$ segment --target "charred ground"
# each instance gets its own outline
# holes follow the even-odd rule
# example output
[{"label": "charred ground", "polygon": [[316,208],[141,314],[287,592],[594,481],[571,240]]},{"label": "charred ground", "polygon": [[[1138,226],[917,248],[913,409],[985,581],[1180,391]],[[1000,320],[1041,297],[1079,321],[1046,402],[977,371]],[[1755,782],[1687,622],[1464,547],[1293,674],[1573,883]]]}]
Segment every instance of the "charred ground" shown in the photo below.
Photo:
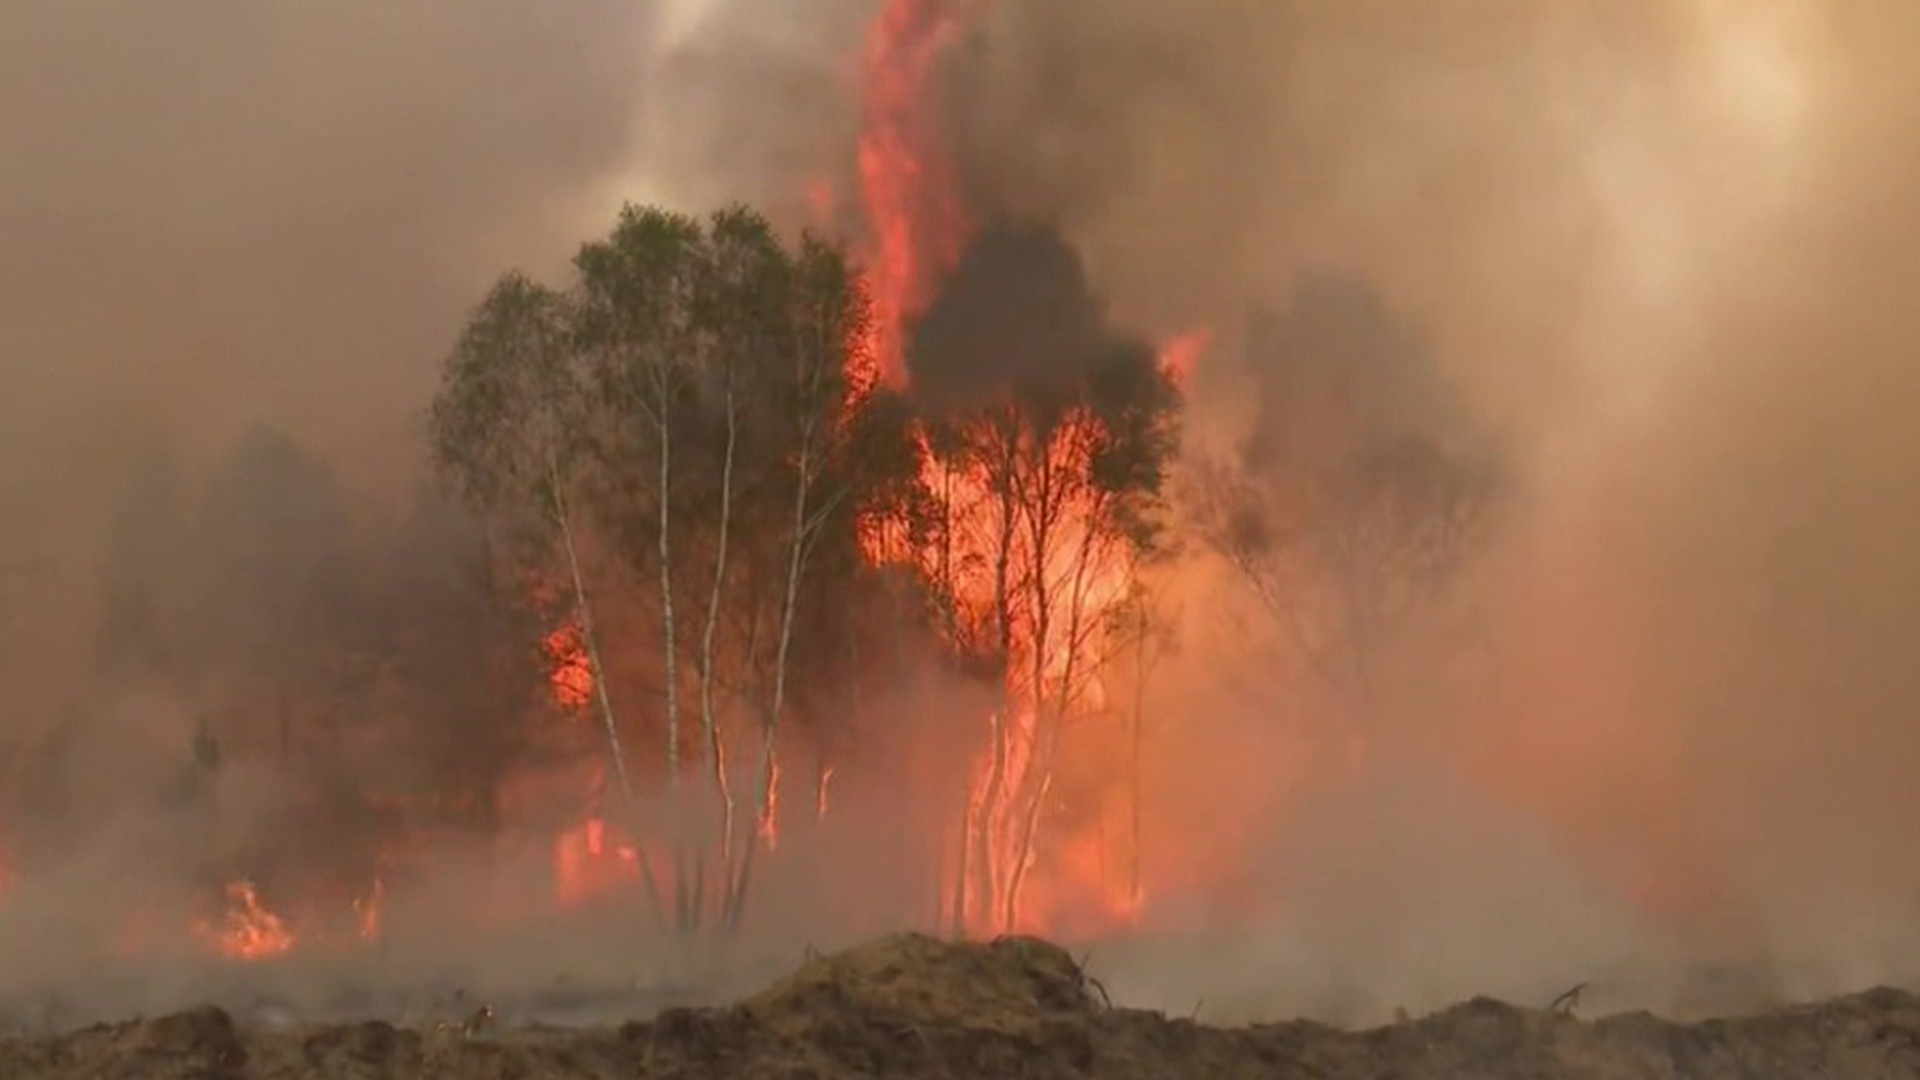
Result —
[{"label": "charred ground", "polygon": [[1101,985],[1061,948],[1026,937],[960,945],[918,935],[901,935],[807,963],[760,994],[721,1008],[668,1008],[649,1020],[589,1028],[558,1028],[522,1022],[472,1001],[448,1001],[439,1016],[400,1025],[384,1021],[312,1026],[267,1018],[245,1023],[212,1006],[150,1020],[0,1041],[0,1072],[9,1077],[353,1077],[962,1077],[1354,1077],[1681,1076],[1904,1077],[1920,1072],[1920,997],[1890,988],[1733,1019],[1680,1024],[1638,1012],[1594,1021],[1480,998],[1429,1016],[1361,1032],[1299,1022],[1226,1029],[1156,1012],[1113,1007]]}]

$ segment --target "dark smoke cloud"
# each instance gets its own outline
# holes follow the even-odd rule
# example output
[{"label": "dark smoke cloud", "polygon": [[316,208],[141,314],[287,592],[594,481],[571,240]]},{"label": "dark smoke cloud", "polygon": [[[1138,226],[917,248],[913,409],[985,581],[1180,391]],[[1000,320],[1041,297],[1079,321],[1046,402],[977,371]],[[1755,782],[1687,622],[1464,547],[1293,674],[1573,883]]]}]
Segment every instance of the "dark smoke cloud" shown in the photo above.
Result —
[{"label": "dark smoke cloud", "polygon": [[1126,342],[1109,326],[1106,308],[1092,290],[1077,252],[1052,229],[1030,225],[994,224],[978,234],[946,279],[931,307],[914,323],[908,364],[914,392],[928,400],[961,407],[985,401],[1013,388],[1043,395],[1066,391],[1125,348],[1145,349],[1144,343]]}]

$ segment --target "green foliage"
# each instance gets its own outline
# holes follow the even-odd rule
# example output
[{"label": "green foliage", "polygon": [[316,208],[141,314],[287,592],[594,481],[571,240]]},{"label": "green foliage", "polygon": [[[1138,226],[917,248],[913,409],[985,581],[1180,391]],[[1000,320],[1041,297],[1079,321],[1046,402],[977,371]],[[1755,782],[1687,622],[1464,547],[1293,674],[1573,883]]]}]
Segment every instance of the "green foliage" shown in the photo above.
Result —
[{"label": "green foliage", "polygon": [[[915,477],[909,416],[901,400],[879,393],[856,395],[847,378],[847,359],[872,320],[867,298],[843,250],[811,234],[787,243],[762,216],[739,206],[704,219],[629,205],[606,236],[581,246],[566,287],[555,290],[509,274],[475,311],[447,363],[433,413],[435,460],[461,503],[509,527],[549,521],[536,535],[552,541],[552,516],[561,509],[606,562],[622,568],[637,611],[657,606],[661,551],[673,589],[707,594],[725,523],[728,554],[724,591],[726,683],[740,703],[757,695],[769,667],[789,559],[800,545],[805,583],[797,615],[829,611],[862,588],[857,547],[858,515],[878,506],[906,506]],[[845,652],[831,636],[805,635],[796,642],[795,669],[827,671],[824,657]],[[524,570],[552,579],[551,543],[520,548]],[[698,619],[686,619],[675,636],[693,633]],[[665,626],[631,632],[658,637]]]},{"label": "green foliage", "polygon": [[440,391],[430,412],[430,447],[435,463],[467,506],[487,516],[531,513],[535,519],[549,515],[586,446],[582,438],[586,407],[574,343],[576,318],[569,298],[515,273],[503,276],[474,311],[447,362]]},{"label": "green foliage", "polygon": [[[489,520],[514,529],[531,520],[592,552],[596,618],[619,665],[602,673],[620,701],[642,703],[619,721],[663,731],[670,768],[692,758],[681,702],[698,700],[702,753],[711,764],[715,728],[805,726],[818,746],[849,747],[872,672],[898,674],[912,641],[938,641],[952,665],[1026,694],[1062,722],[1101,663],[1094,635],[1122,638],[1114,612],[1094,609],[1090,581],[1129,572],[1158,548],[1180,395],[1151,345],[1113,329],[1073,250],[1045,229],[988,236],[910,336],[911,391],[866,384],[863,363],[874,315],[860,277],[841,249],[812,234],[786,240],[753,211],[735,206],[702,220],[653,208],[625,207],[606,235],[580,247],[566,283],[550,290],[510,274],[478,308],[448,362],[434,412],[435,456],[455,495]],[[990,520],[993,537],[968,537],[958,575],[1000,577],[998,611],[963,610],[955,576],[871,565],[861,538],[877,519],[927,552]],[[986,478],[985,511],[962,523],[933,463]],[[518,548],[526,573],[549,582],[563,576],[552,543]],[[1044,652],[1064,640],[1079,660],[1058,669]]]}]

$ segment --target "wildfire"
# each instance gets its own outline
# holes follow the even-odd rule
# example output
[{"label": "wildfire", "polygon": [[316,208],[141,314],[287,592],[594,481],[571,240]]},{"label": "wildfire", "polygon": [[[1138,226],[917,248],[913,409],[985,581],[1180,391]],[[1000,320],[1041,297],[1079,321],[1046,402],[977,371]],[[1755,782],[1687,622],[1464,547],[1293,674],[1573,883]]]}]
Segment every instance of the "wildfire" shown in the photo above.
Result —
[{"label": "wildfire", "polygon": [[358,933],[361,939],[370,941],[379,939],[382,933],[385,892],[384,880],[376,877],[368,894],[354,899],[352,906],[358,925]]},{"label": "wildfire", "polygon": [[592,871],[604,851],[604,822],[597,817],[587,819],[556,838],[553,850],[556,898],[562,908],[573,908],[584,904],[595,895],[597,883]]},{"label": "wildfire", "polygon": [[866,262],[874,310],[873,339],[863,351],[884,384],[898,387],[906,382],[903,330],[930,300],[938,280],[959,258],[972,231],[944,154],[932,92],[943,54],[984,14],[984,3],[947,0],[888,0],[869,30],[864,59],[865,120],[857,151],[862,203],[870,236]]},{"label": "wildfire", "polygon": [[198,929],[199,936],[213,944],[222,955],[234,960],[253,962],[280,956],[290,951],[296,943],[296,936],[282,918],[264,906],[254,885],[250,881],[240,880],[229,884],[224,891],[228,907],[220,924],[204,923]]},{"label": "wildfire", "polygon": [[[1059,729],[1073,716],[1097,713],[1105,704],[1105,687],[1088,658],[1109,653],[1110,616],[1132,589],[1132,569],[1121,555],[1101,494],[1070,479],[1085,476],[1104,431],[1095,419],[1083,414],[1021,448],[1025,481],[1057,484],[1063,491],[1056,510],[1009,530],[1005,488],[980,461],[958,466],[922,448],[927,487],[940,494],[945,525],[932,542],[912,546],[901,531],[878,528],[869,536],[868,554],[878,562],[904,563],[945,584],[953,605],[950,632],[958,646],[1005,632],[1006,708],[985,718],[986,745],[971,768],[964,848],[955,855],[952,922],[978,934],[1057,929],[1041,913],[1063,909],[1075,895],[1117,922],[1131,918],[1135,908],[1121,883],[1087,872],[1099,858],[1056,858],[1042,875],[1040,821],[1052,809],[1062,760]],[[1056,834],[1045,847],[1106,849],[1100,838]],[[1008,563],[1027,568],[1012,596],[998,567]]]},{"label": "wildfire", "polygon": [[[1107,845],[1098,832],[1040,841],[1037,824],[1055,802],[1061,726],[1070,713],[1092,712],[1103,703],[1104,689],[1084,658],[1105,653],[1108,616],[1132,590],[1132,570],[1115,546],[1100,494],[1073,479],[1085,476],[1105,432],[1094,417],[1079,414],[1043,433],[1026,433],[1008,460],[936,454],[925,432],[919,438],[923,484],[938,497],[942,525],[935,540],[914,539],[900,522],[864,522],[861,543],[870,562],[912,567],[926,579],[942,581],[952,603],[947,634],[963,650],[1001,632],[995,648],[1006,668],[1006,707],[984,718],[985,746],[971,766],[963,842],[952,858],[949,922],[974,934],[1034,929],[1034,917],[1058,915],[1070,895],[1086,895],[1109,922],[1129,921],[1138,909],[1137,882],[1126,886],[1100,871]],[[879,379],[894,387],[907,384],[904,334],[962,255],[972,231],[942,140],[937,79],[945,53],[983,14],[984,4],[889,0],[872,26],[865,56],[865,127],[859,143],[859,172],[868,236],[865,264],[874,307],[873,333],[849,364],[875,364]],[[1009,470],[1025,472],[1017,482],[1061,485],[1057,509],[1013,529],[1006,491]],[[1193,332],[1164,345],[1160,363],[1183,383],[1209,339]],[[1028,568],[1011,601],[1004,566],[1010,562]],[[1043,845],[1061,853],[1039,873]]]},{"label": "wildfire", "polygon": [[549,660],[549,679],[554,703],[563,710],[571,712],[583,709],[590,703],[594,689],[592,666],[577,622],[569,620],[550,632],[542,645]]}]

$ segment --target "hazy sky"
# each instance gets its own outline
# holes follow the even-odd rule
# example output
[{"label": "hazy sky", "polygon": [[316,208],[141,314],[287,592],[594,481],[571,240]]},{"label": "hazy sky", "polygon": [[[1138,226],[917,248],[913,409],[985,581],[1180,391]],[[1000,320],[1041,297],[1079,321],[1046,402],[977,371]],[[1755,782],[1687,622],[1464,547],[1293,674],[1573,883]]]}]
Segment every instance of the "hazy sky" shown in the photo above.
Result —
[{"label": "hazy sky", "polygon": [[9,458],[31,458],[40,477],[86,468],[128,423],[149,421],[223,430],[258,415],[310,432],[344,459],[398,450],[400,422],[423,402],[436,358],[476,289],[508,263],[566,249],[565,212],[596,180],[623,165],[633,144],[645,43],[637,4],[597,0],[569,4],[564,19],[525,3],[429,0],[273,5],[227,0],[163,7],[96,0],[44,3],[0,4],[0,124],[9,144],[0,173],[0,395]]}]

